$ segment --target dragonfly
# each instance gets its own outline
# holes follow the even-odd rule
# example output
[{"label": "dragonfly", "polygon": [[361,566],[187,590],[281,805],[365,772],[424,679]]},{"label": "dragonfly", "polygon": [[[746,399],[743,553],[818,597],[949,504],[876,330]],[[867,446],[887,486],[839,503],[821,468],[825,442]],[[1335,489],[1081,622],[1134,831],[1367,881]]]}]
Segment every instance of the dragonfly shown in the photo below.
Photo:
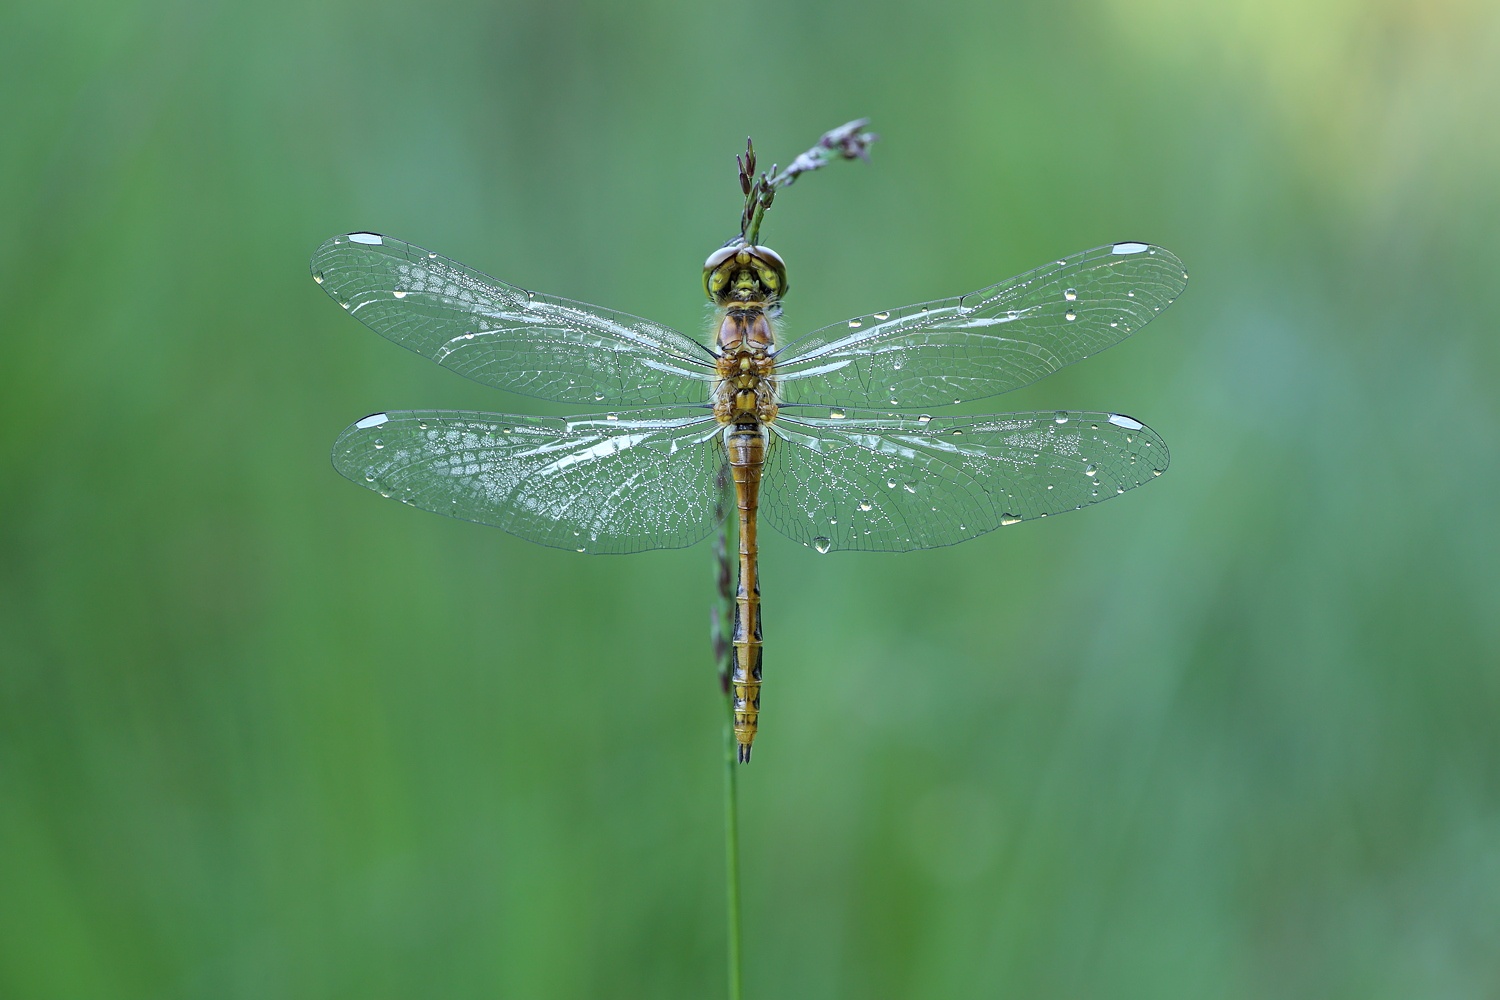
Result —
[{"label": "dragonfly", "polygon": [[536,543],[587,553],[622,553],[693,545],[715,530],[732,510],[738,521],[738,568],[729,683],[738,760],[748,763],[760,716],[763,657],[757,527],[763,523],[817,552],[930,550],[1007,526],[1089,506],[1147,484],[1167,470],[1169,451],[1158,433],[1124,413],[1066,410],[963,417],[926,412],[1020,388],[1128,338],[1177,299],[1188,281],[1183,262],[1163,247],[1123,241],[1074,254],[968,294],[860,315],[782,341],[781,304],[788,290],[786,262],[769,247],[732,241],[706,258],[702,286],[715,311],[708,344],[651,320],[511,285],[419,247],[376,233],[350,233],[328,239],[311,258],[312,277],[343,309],[389,340],[487,386],[594,410],[565,418],[444,410],[387,411],[359,418],[337,437],[332,457],[338,473],[382,495],[425,510],[497,527]]}]

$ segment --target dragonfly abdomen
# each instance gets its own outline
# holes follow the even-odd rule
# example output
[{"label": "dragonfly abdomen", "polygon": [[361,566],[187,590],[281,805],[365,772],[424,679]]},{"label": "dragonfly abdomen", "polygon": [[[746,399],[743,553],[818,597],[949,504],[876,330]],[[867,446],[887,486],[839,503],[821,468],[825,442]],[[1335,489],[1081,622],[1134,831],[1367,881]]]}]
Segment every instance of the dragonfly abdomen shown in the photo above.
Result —
[{"label": "dragonfly abdomen", "polygon": [[726,448],[735,486],[739,523],[739,569],[732,640],[733,662],[730,679],[734,718],[734,732],[740,763],[749,762],[758,723],[762,669],[762,637],[758,575],[757,519],[760,486],[766,451],[766,438],[763,426],[757,422],[737,422],[726,436]]}]

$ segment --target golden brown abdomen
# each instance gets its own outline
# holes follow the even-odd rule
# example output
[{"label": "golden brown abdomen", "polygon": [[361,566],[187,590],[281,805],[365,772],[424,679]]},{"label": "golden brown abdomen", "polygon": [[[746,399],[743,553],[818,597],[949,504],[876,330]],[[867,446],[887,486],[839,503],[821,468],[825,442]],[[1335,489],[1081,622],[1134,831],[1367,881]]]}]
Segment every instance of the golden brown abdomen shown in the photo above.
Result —
[{"label": "golden brown abdomen", "polygon": [[766,450],[766,432],[758,422],[737,422],[726,436],[726,445],[734,482],[739,518],[739,577],[735,600],[735,614],[732,638],[733,652],[730,685],[734,716],[734,731],[740,762],[748,762],[757,729],[762,671],[762,638],[757,559],[758,554],[757,527],[758,498]]}]

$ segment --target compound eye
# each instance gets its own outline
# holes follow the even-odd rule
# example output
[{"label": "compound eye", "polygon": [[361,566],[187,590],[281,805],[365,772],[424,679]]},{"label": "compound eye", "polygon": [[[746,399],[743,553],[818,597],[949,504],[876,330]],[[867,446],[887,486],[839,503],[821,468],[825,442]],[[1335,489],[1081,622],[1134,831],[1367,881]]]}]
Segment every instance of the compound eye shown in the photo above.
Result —
[{"label": "compound eye", "polygon": [[763,260],[771,264],[777,269],[784,272],[785,268],[784,260],[773,250],[768,247],[762,246],[757,246],[752,248],[752,252]]},{"label": "compound eye", "polygon": [[768,289],[782,295],[786,294],[787,286],[785,263],[779,254],[767,247],[757,246],[750,249],[756,258],[757,268],[757,276]]},{"label": "compound eye", "polygon": [[704,267],[705,271],[715,269],[734,256],[739,252],[740,246],[727,246],[717,250],[709,256],[705,262]]}]

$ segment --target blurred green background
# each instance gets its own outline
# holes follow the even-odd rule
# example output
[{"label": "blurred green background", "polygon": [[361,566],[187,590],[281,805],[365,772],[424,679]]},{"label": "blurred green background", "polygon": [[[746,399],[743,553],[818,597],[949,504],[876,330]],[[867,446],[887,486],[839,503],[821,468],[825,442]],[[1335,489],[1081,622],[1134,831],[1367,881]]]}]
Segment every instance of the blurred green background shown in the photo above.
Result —
[{"label": "blurred green background", "polygon": [[1500,994],[1500,430],[1494,248],[1500,205],[1500,9],[1491,1],[1075,0],[1050,5],[858,3],[160,3],[12,4],[0,16],[0,324],[0,997],[19,998],[715,997],[723,994],[721,703],[709,660],[710,548],[612,558],[580,557],[380,500],[332,472],[330,442],[351,419],[389,407],[548,411],[442,371],[354,323],[307,278],[310,251],[338,231],[387,231],[523,285],[702,330],[701,262],[738,220],[732,156],[752,133],[765,159],[785,161],[830,126],[867,114],[883,137],[870,165],[838,165],[778,198],[764,235],[790,262],[790,328],[974,288],[1078,249],[1118,239],[1151,239],[1182,255],[1194,277],[1182,299],[1138,338],[987,408],[1116,408],[1148,420],[1173,446],[1173,469],[1155,485],[1097,508],[924,554],[818,556],[775,535],[765,545],[767,710],[754,764],[741,773],[749,997],[1494,997]]}]

